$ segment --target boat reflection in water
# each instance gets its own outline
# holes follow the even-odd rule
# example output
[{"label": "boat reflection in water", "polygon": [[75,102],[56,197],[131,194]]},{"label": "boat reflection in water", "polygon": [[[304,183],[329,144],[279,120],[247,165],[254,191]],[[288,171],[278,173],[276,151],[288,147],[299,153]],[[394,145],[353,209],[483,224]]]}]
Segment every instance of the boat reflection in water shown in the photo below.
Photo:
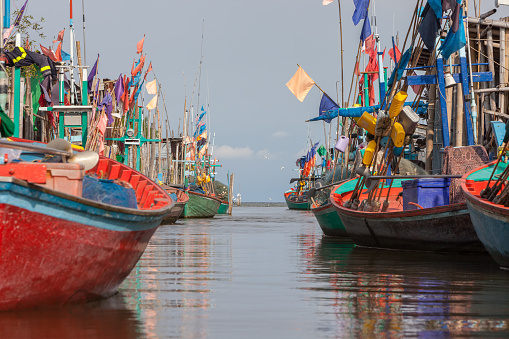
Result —
[{"label": "boat reflection in water", "polygon": [[[319,284],[313,284],[310,290],[315,290],[323,297],[324,290],[334,293],[333,300],[338,334],[347,332],[364,337],[382,338],[389,337],[410,337],[487,336],[508,337],[509,297],[506,284],[507,272],[501,271],[488,255],[480,254],[463,255],[457,254],[442,254],[423,252],[382,250],[358,247],[346,240],[333,239],[324,237],[316,247],[315,257],[306,272],[313,272],[313,279]],[[324,287],[323,281],[328,281],[328,287]],[[331,301],[326,298],[325,304],[329,305]]]},{"label": "boat reflection in water", "polygon": [[58,339],[71,338],[75,339],[84,338],[104,339],[117,338],[136,338],[145,337],[143,325],[138,319],[136,313],[127,307],[124,294],[118,293],[111,297],[98,301],[80,304],[68,305],[61,307],[34,309],[4,312],[0,313],[0,338],[18,339],[33,338],[49,338]]}]

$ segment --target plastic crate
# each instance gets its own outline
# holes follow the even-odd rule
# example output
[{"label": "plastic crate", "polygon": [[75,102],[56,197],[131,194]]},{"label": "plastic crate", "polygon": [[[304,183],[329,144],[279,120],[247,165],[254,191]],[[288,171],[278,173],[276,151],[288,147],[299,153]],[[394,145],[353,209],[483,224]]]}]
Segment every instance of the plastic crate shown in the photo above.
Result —
[{"label": "plastic crate", "polygon": [[40,186],[61,192],[80,197],[82,196],[83,178],[85,174],[83,165],[75,163],[43,163],[46,167],[46,184],[37,184]]},{"label": "plastic crate", "polygon": [[419,207],[409,203],[411,202],[417,204],[423,208],[430,208],[447,205],[449,204],[449,194],[450,178],[421,178],[423,179],[418,179],[403,181],[401,182],[403,190],[403,210],[413,210],[420,209]]}]

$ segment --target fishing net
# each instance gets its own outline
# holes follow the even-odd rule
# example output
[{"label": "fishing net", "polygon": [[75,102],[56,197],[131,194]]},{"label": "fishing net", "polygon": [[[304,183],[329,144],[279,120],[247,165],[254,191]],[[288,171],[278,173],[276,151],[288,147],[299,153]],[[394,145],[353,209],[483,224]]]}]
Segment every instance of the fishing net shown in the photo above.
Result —
[{"label": "fishing net", "polygon": [[98,179],[87,175],[83,179],[83,190],[82,196],[84,198],[112,205],[137,209],[137,201],[135,192],[133,188],[124,187],[114,182],[114,180]]}]

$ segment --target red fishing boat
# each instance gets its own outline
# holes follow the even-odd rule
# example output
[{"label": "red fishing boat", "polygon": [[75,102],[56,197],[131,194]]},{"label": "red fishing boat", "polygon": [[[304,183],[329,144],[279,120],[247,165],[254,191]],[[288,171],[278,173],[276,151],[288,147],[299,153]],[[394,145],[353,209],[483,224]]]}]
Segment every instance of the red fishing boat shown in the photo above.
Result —
[{"label": "red fishing boat", "polygon": [[[0,141],[2,158],[7,161],[0,165],[0,213],[2,222],[0,226],[0,311],[81,302],[110,296],[114,294],[141,257],[151,237],[164,217],[168,214],[175,203],[161,187],[140,173],[116,161],[103,157],[95,160],[93,167],[85,173],[90,165],[90,160],[83,166],[76,153],[54,149],[30,141],[22,142]],[[6,160],[4,154],[14,149],[21,149],[20,161]],[[63,162],[39,162],[49,155],[62,158]]]}]

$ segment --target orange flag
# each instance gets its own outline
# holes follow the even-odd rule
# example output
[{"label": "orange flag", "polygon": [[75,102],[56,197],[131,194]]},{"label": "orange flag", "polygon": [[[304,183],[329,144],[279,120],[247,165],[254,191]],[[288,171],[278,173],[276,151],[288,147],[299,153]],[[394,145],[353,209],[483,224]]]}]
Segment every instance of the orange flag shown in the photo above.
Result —
[{"label": "orange flag", "polygon": [[65,33],[65,27],[63,30],[58,33],[57,39],[52,42],[54,43],[58,41],[63,41],[64,31]]},{"label": "orange flag", "polygon": [[291,92],[296,96],[299,101],[303,102],[307,94],[315,83],[300,66],[292,78],[285,84]]},{"label": "orange flag", "polygon": [[145,37],[145,34],[144,36],[137,44],[137,53],[140,54],[141,54],[143,50],[143,46]]},{"label": "orange flag", "polygon": [[150,63],[145,74],[144,79],[146,82],[146,78],[149,72],[152,71],[152,66],[151,61]]},{"label": "orange flag", "polygon": [[146,108],[149,110],[156,108],[157,104],[157,99],[158,95],[155,95],[147,105]]},{"label": "orange flag", "polygon": [[142,55],[140,58],[140,61],[138,65],[133,69],[131,74],[133,77],[141,71],[144,65],[145,59],[147,57]]},{"label": "orange flag", "polygon": [[57,47],[57,49],[55,53],[55,54],[57,61],[62,61],[61,51],[62,49],[62,41],[60,41]]}]

